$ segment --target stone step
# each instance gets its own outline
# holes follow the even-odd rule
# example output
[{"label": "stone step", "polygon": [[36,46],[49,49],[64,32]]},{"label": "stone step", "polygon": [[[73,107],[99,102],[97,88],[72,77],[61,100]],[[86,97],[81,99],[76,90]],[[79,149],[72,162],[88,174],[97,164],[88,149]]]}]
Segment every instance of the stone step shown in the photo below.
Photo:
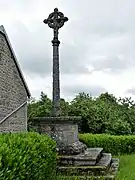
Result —
[{"label": "stone step", "polygon": [[77,180],[75,179],[80,180],[115,180],[115,175],[106,175],[104,176],[68,176],[68,178],[67,178],[64,176],[59,176],[55,179],[58,180]]},{"label": "stone step", "polygon": [[81,166],[85,165],[83,166],[93,166],[98,162],[101,157],[102,151],[103,153],[103,148],[89,148],[83,153],[78,155],[66,156],[59,156],[58,159],[58,164],[61,165],[68,165]]},{"label": "stone step", "polygon": [[107,167],[110,166],[112,158],[112,157],[111,153],[103,153],[101,159],[99,161],[96,165],[97,166]]},{"label": "stone step", "polygon": [[107,153],[103,153],[101,158],[99,162],[94,166],[82,166],[84,165],[80,166],[59,166],[58,169],[58,173],[69,176],[70,175],[78,175],[82,176],[83,175],[88,176],[92,176],[105,175],[109,169],[111,164],[111,154]]},{"label": "stone step", "polygon": [[109,173],[116,176],[117,173],[119,168],[119,158],[112,158],[111,163],[110,170],[109,168]]}]

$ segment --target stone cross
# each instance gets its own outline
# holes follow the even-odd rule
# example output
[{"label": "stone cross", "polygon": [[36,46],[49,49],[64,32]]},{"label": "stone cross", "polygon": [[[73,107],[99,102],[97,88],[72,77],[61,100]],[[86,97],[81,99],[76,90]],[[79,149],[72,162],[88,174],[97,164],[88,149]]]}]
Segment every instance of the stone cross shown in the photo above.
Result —
[{"label": "stone cross", "polygon": [[58,31],[64,24],[68,19],[68,18],[63,16],[65,15],[61,12],[60,13],[56,7],[53,12],[48,16],[48,18],[43,21],[46,25],[47,23],[49,27],[53,29],[54,33],[54,36],[52,41],[53,49],[53,104],[52,115],[55,116],[60,116],[60,87],[59,70],[59,47],[60,41],[58,39]]}]

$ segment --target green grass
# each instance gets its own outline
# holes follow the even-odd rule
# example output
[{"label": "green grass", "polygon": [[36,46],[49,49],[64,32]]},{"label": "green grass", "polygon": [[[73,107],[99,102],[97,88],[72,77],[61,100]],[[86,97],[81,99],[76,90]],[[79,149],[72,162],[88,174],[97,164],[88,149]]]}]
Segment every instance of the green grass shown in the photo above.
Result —
[{"label": "green grass", "polygon": [[135,180],[135,154],[131,155],[126,155],[118,157],[120,158],[120,165],[118,174],[118,178],[116,179],[121,180]]}]

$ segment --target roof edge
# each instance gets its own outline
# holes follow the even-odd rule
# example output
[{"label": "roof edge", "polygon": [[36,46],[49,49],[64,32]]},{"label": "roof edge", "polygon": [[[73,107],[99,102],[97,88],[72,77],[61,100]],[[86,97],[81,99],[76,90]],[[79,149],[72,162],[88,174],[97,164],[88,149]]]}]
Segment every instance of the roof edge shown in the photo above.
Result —
[{"label": "roof edge", "polygon": [[31,94],[28,87],[23,74],[21,70],[20,66],[17,60],[17,58],[15,54],[9,39],[5,29],[3,25],[0,26],[0,31],[5,37],[8,45],[11,52],[16,66],[19,73],[20,77],[22,80],[27,93],[28,98],[32,97],[31,96]]}]

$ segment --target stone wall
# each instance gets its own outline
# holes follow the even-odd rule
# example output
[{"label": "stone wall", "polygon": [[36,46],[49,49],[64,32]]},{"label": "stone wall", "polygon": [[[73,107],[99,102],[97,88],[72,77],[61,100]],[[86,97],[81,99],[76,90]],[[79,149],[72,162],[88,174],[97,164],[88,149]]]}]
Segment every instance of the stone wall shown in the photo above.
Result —
[{"label": "stone wall", "polygon": [[16,132],[27,131],[27,104],[26,104],[8,118],[4,121],[0,123],[0,132]]},{"label": "stone wall", "polygon": [[[14,61],[13,56],[7,43],[5,36],[1,33],[0,34],[0,121],[9,114],[26,101],[27,101],[27,93],[23,84],[22,80],[16,67],[16,65]],[[26,107],[23,107],[16,113],[8,119],[1,124],[0,122],[0,131],[4,131],[4,127],[7,132],[8,127],[10,130],[11,128],[13,132],[15,127],[15,131],[22,130],[26,130],[26,116],[27,110],[26,112]]]}]

